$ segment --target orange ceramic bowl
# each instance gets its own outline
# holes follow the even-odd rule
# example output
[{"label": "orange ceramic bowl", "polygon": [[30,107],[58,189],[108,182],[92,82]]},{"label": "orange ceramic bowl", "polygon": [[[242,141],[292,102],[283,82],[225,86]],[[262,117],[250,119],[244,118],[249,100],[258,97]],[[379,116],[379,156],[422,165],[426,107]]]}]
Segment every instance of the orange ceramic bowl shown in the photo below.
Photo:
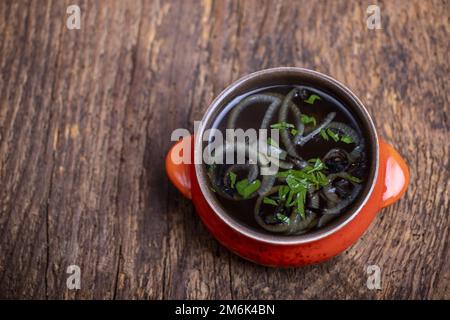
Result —
[{"label": "orange ceramic bowl", "polygon": [[[244,77],[229,86],[214,100],[206,112],[199,128],[194,136],[186,137],[172,147],[166,158],[166,170],[169,178],[185,197],[191,199],[199,216],[208,229],[219,242],[233,252],[246,259],[263,265],[284,267],[305,265],[324,261],[340,253],[356,242],[368,227],[380,210],[398,200],[405,192],[410,179],[407,165],[395,149],[379,137],[370,116],[361,101],[346,87],[334,79],[323,74],[306,69],[289,67],[263,70]],[[366,147],[369,160],[369,182],[351,208],[328,225],[318,230],[296,236],[273,235],[250,227],[235,219],[224,210],[208,187],[206,171],[201,163],[194,164],[196,155],[202,155],[203,145],[203,134],[211,125],[218,113],[234,98],[240,95],[261,88],[275,85],[308,85],[329,92],[341,101],[358,121],[367,142]],[[190,155],[189,160],[182,163],[175,161],[181,149]]]}]

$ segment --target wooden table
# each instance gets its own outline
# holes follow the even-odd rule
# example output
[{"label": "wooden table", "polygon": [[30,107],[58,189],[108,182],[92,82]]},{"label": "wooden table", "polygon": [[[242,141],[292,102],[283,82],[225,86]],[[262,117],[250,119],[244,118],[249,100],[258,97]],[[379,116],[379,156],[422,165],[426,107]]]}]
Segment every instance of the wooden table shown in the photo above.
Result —
[{"label": "wooden table", "polygon": [[[253,299],[366,298],[371,299],[450,298],[449,201],[450,186],[449,157],[449,60],[449,1],[380,1],[382,30],[367,29],[367,2],[331,1],[2,1],[0,7],[0,298],[110,299],[115,298],[164,299],[182,298]],[[275,66],[302,66],[326,73],[347,84],[367,105],[381,135],[398,149],[410,165],[412,181],[408,192],[401,201],[382,211],[358,243],[339,256],[323,264],[294,269],[276,269],[259,266],[238,258],[219,245],[208,233],[197,217],[190,202],[182,197],[168,181],[164,169],[164,156],[171,144],[170,135],[175,128],[192,128],[214,97],[231,82],[252,71]],[[366,285],[368,265],[378,264],[382,272],[381,290],[369,290]],[[71,4],[79,4],[81,11],[81,30],[68,30],[66,8]],[[81,272],[81,290],[67,290],[68,265],[79,265]]]}]

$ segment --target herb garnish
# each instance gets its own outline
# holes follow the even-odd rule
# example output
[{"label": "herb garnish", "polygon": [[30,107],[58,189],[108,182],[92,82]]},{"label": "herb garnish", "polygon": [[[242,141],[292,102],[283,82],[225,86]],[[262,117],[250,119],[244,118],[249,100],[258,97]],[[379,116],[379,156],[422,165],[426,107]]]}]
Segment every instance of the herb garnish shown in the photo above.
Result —
[{"label": "herb garnish", "polygon": [[268,144],[273,146],[279,148],[279,146],[273,139],[269,137],[267,140]]},{"label": "herb garnish", "polygon": [[268,197],[264,197],[263,199],[263,203],[266,204],[268,204],[276,206],[278,205],[277,201],[274,200]]},{"label": "herb garnish", "polygon": [[312,173],[313,172],[322,170],[327,168],[325,164],[322,162],[320,158],[313,158],[308,160],[308,163],[312,163],[313,165],[313,166],[310,170],[308,166],[303,170],[307,170],[308,173]]},{"label": "herb garnish", "polygon": [[289,192],[289,190],[290,190],[288,186],[284,185],[282,187],[281,185],[278,191],[278,196],[280,200],[285,200],[286,197]]},{"label": "herb garnish", "polygon": [[314,105],[315,100],[320,100],[321,98],[317,95],[313,94],[309,96],[307,100],[304,100],[304,102],[305,102],[312,105],[313,103]]},{"label": "herb garnish", "polygon": [[308,161],[311,164],[300,170],[289,170],[277,173],[277,177],[284,178],[286,179],[287,186],[280,187],[279,192],[279,198],[283,199],[287,197],[286,202],[286,207],[291,207],[295,206],[298,214],[300,214],[303,219],[305,218],[305,204],[307,192],[310,187],[320,188],[328,184],[328,179],[322,171],[327,167],[320,159],[316,158]]},{"label": "herb garnish", "polygon": [[230,171],[229,173],[230,183],[231,188],[235,188],[235,185],[237,176],[234,172]]},{"label": "herb garnish", "polygon": [[328,141],[329,139],[329,138],[325,130],[323,129],[321,129],[320,132],[320,134],[324,140]]},{"label": "herb garnish", "polygon": [[350,136],[346,135],[345,135],[341,137],[340,141],[345,142],[343,143],[349,144],[354,142],[352,138]]},{"label": "herb garnish", "polygon": [[309,116],[305,114],[301,114],[300,119],[301,122],[305,125],[312,124],[315,128],[316,124],[316,120],[313,116]]},{"label": "herb garnish", "polygon": [[277,213],[275,217],[281,222],[288,224],[290,220],[289,219],[286,215],[279,213]]},{"label": "herb garnish", "polygon": [[239,194],[245,199],[255,192],[259,189],[261,185],[261,181],[257,179],[252,182],[249,182],[248,179],[244,179],[236,183],[236,189]]},{"label": "herb garnish", "polygon": [[335,134],[331,129],[326,129],[326,133],[336,142],[340,141],[339,140],[339,136],[336,132]]},{"label": "herb garnish", "polygon": [[347,173],[345,176],[346,179],[358,184],[362,182],[362,179],[359,178]]},{"label": "herb garnish", "polygon": [[348,135],[340,135],[332,130],[328,128],[326,129],[321,129],[320,134],[324,140],[328,141],[330,137],[336,142],[340,142],[339,141],[347,144],[354,143],[353,139]]}]

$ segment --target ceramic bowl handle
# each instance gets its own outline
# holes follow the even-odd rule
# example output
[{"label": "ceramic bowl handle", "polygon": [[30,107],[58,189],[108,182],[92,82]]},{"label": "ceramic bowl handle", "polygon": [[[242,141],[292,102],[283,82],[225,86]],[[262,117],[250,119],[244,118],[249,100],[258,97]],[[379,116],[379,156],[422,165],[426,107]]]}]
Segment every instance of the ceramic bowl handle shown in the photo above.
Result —
[{"label": "ceramic bowl handle", "polygon": [[192,136],[188,136],[174,144],[167,154],[165,163],[167,175],[176,188],[186,197],[190,200],[192,198],[191,191],[191,184],[190,171],[192,160],[192,156],[191,149],[193,146]]},{"label": "ceramic bowl handle", "polygon": [[384,175],[384,190],[382,197],[381,207],[383,208],[390,205],[400,199],[406,191],[410,179],[409,170],[404,160],[401,156],[390,144],[386,143],[383,139],[380,139],[380,169],[385,170]]}]

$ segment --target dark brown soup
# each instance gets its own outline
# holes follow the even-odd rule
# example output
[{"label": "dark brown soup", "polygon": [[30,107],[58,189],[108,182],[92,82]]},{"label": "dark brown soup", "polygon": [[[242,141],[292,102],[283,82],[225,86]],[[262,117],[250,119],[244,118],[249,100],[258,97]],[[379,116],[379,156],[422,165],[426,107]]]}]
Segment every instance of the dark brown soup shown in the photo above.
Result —
[{"label": "dark brown soup", "polygon": [[[357,122],[345,106],[330,95],[315,88],[300,86],[279,86],[258,90],[236,98],[219,114],[212,127],[225,134],[225,129],[268,129],[269,139],[263,141],[270,150],[276,152],[271,155],[258,153],[257,161],[251,161],[248,150],[244,155],[247,159],[241,164],[215,162],[206,164],[211,186],[219,201],[228,213],[248,225],[272,233],[291,235],[301,234],[322,227],[343,213],[348,212],[364,187],[368,177],[367,159],[364,140]],[[213,155],[229,153],[228,144],[221,149],[216,149]],[[263,174],[265,167],[270,165],[276,170]],[[231,153],[237,153],[241,149],[235,145],[231,147]],[[257,145],[245,139],[241,145]],[[272,132],[277,132],[280,136],[272,139]],[[261,137],[261,131],[258,131],[258,141]]]}]

